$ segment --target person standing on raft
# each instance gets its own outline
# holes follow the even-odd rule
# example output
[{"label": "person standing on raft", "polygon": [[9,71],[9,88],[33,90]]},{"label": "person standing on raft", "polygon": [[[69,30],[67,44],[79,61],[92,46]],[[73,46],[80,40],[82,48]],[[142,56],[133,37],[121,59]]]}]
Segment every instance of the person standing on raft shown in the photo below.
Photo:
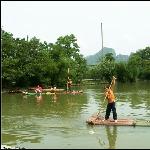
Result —
[{"label": "person standing on raft", "polygon": [[113,118],[116,123],[117,121],[117,116],[115,102],[115,96],[113,92],[113,90],[115,83],[116,77],[115,79],[114,75],[111,83],[111,85],[109,85],[105,86],[105,97],[108,101],[107,107],[106,110],[105,119],[102,121],[108,120],[110,115],[111,109],[113,113]]}]

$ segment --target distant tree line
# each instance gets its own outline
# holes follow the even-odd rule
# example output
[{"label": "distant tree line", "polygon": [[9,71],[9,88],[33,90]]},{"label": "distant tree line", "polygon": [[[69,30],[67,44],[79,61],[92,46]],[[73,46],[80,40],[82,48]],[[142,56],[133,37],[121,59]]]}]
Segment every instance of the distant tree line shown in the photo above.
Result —
[{"label": "distant tree line", "polygon": [[104,58],[99,60],[98,64],[92,67],[88,67],[88,71],[87,76],[88,78],[99,79],[111,82],[112,76],[115,75],[120,82],[134,82],[138,79],[145,80],[150,80],[150,47],[146,47],[145,49],[141,49],[134,53],[131,53],[131,54],[128,61],[126,62],[115,62],[115,58],[114,58],[112,53],[110,53],[106,54]]},{"label": "distant tree line", "polygon": [[[1,34],[2,53],[1,57],[2,57],[1,61],[2,65],[2,77],[1,75],[2,83],[2,88],[19,87],[23,87],[34,86],[38,84],[45,86],[65,86],[68,76],[72,79],[74,83],[80,83],[84,77],[87,68],[86,61],[83,56],[79,52],[79,47],[77,43],[77,40],[73,34],[59,37],[55,43],[40,42],[40,40],[35,37],[29,40],[24,38],[22,39],[13,37],[13,34],[7,32],[1,29]],[[70,67],[69,72],[67,71]]]},{"label": "distant tree line", "polygon": [[[115,75],[120,82],[134,82],[138,79],[146,80],[150,80],[150,47],[146,47],[145,49],[141,49],[136,52],[131,54],[129,58],[128,62],[115,62],[115,60],[112,53],[107,53],[102,59],[101,58],[96,66],[88,67],[86,60],[80,53],[79,47],[77,43],[77,40],[73,34],[59,37],[55,43],[40,42],[40,40],[35,37],[30,39],[26,39],[14,38],[12,33],[7,32],[1,29],[1,33],[2,55],[1,53],[2,72],[1,79],[3,88],[18,87],[24,87],[35,86],[38,84],[45,86],[43,87],[54,86],[62,87],[66,86],[66,81],[69,76],[73,81],[73,83],[81,83],[83,79],[87,78],[98,79],[105,81],[111,82],[112,76]],[[70,67],[69,72],[67,71]]]}]

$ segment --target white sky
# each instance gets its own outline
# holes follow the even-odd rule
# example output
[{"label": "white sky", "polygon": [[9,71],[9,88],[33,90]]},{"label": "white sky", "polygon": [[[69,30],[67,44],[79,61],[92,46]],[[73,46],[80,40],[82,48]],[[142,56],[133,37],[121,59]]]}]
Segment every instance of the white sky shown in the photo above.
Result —
[{"label": "white sky", "polygon": [[77,39],[77,42],[80,47],[80,53],[85,56],[94,54],[98,52],[102,47],[101,36],[101,21],[103,25],[103,33],[104,47],[114,48],[117,54],[125,54],[129,55],[131,52],[135,52],[139,49],[143,49],[147,46],[150,46],[150,1],[1,1],[1,25],[4,30],[13,34],[15,38],[17,37],[21,38],[25,38],[29,35],[29,38],[35,37],[40,39],[41,42],[45,41],[49,43],[55,43],[58,37],[67,35],[74,34]]}]

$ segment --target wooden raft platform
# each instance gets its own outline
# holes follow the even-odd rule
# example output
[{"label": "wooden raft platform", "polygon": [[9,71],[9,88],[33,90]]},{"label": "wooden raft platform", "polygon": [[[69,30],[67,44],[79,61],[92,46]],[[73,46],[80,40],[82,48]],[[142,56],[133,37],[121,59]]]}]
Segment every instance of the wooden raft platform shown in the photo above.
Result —
[{"label": "wooden raft platform", "polygon": [[116,123],[113,119],[110,119],[103,121],[104,117],[100,117],[96,115],[92,115],[87,121],[86,119],[86,123],[93,125],[104,125],[119,126],[145,126],[150,127],[150,121],[141,120],[125,119],[118,119]]},{"label": "wooden raft platform", "polygon": [[43,89],[43,92],[62,92],[66,89]]}]

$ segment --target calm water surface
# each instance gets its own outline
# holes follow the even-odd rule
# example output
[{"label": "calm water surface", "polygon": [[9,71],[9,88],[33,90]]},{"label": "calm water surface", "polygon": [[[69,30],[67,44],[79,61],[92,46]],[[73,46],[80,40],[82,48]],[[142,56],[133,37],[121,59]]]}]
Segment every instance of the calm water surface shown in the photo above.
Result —
[{"label": "calm water surface", "polygon": [[[2,144],[12,146],[16,146],[28,148],[33,149],[31,148],[37,149],[41,148],[48,149],[75,149],[83,148],[90,149],[121,148],[150,148],[150,127],[112,126],[91,126],[86,124],[86,120],[93,114],[98,112],[100,109],[100,114],[104,116],[107,102],[104,102],[103,85],[94,85],[90,86],[76,87],[80,90],[81,88],[84,92],[83,94],[73,95],[68,95],[60,94],[55,97],[53,95],[49,95],[43,94],[41,98],[37,98],[36,96],[25,96],[21,94],[10,94],[2,93],[2,102],[1,130]],[[117,114],[118,114],[118,118],[129,118],[141,120],[150,120],[150,82],[140,82],[132,84],[117,84],[115,89]],[[112,112],[110,117],[112,118]]]}]

